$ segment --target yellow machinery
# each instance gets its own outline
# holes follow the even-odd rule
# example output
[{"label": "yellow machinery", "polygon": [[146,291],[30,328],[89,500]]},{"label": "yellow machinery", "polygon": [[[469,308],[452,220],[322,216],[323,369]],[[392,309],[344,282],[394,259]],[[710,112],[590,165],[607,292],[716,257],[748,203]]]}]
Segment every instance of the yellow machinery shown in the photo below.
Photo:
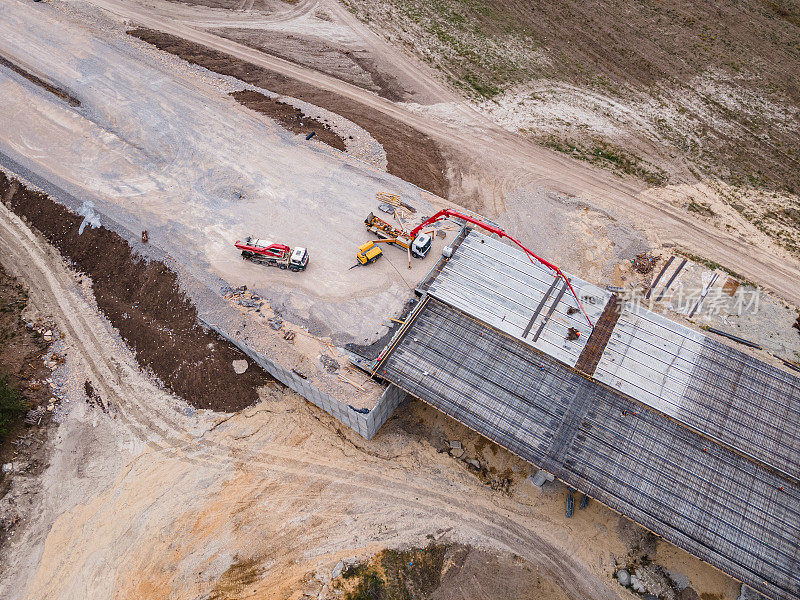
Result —
[{"label": "yellow machinery", "polygon": [[[382,250],[376,244],[376,242],[370,241],[359,246],[356,256],[359,265],[366,265],[372,263],[382,256]],[[378,242],[386,241],[384,240],[379,240]]]},{"label": "yellow machinery", "polygon": [[394,244],[404,249],[408,249],[411,244],[411,240],[404,231],[396,228],[382,219],[370,212],[364,222],[368,230],[380,238],[380,242],[386,242]]}]

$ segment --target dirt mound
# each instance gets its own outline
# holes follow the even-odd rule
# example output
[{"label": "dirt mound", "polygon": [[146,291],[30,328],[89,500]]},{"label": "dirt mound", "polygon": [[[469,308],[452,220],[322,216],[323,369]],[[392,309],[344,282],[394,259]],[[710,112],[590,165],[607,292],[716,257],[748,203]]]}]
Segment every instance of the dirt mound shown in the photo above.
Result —
[{"label": "dirt mound", "polygon": [[79,234],[82,218],[43,194],[29,190],[22,186],[15,192],[9,189],[13,181],[0,172],[0,194],[9,208],[41,232],[77,270],[86,274],[92,279],[97,305],[133,351],[142,367],[151,370],[166,387],[196,407],[224,411],[235,411],[253,404],[258,398],[256,389],[271,378],[259,369],[249,369],[241,375],[234,374],[232,360],[246,358],[239,350],[198,325],[196,309],[179,288],[176,274],[159,261],[148,261],[136,255],[128,243],[117,234],[103,227],[87,227]]},{"label": "dirt mound", "polygon": [[229,76],[276,93],[297,98],[336,113],[353,122],[369,132],[383,147],[387,156],[389,173],[397,176],[437,195],[446,199],[449,185],[445,174],[446,162],[439,147],[430,137],[403,123],[355,101],[305,83],[212,49],[165,33],[139,28],[128,33],[189,62],[223,75]]},{"label": "dirt mound", "polygon": [[51,84],[1,56],[0,57],[0,65],[4,66],[14,71],[40,87],[55,95],[66,102],[71,106],[76,107],[80,107],[80,101],[68,92]]},{"label": "dirt mound", "polygon": [[304,135],[314,133],[319,140],[340,151],[345,151],[345,141],[331,129],[329,125],[305,115],[302,110],[259,93],[251,90],[232,92],[231,96],[241,104],[255,111],[266,115],[275,120],[291,132]]},{"label": "dirt mound", "polygon": [[5,462],[11,449],[7,446],[2,445],[2,441],[13,439],[22,429],[22,419],[26,410],[46,406],[51,394],[49,386],[44,381],[50,374],[50,370],[45,367],[42,357],[50,343],[36,328],[26,326],[21,315],[27,304],[28,297],[24,288],[0,266],[0,398],[0,461]]}]

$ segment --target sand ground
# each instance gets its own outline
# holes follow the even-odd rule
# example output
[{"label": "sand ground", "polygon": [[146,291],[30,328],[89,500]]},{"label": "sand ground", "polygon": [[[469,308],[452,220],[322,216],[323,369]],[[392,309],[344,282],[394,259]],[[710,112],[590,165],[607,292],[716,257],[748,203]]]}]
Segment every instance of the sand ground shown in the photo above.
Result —
[{"label": "sand ground", "polygon": [[[64,407],[49,442],[49,466],[40,480],[24,482],[3,500],[22,499],[34,507],[4,552],[1,594],[8,598],[196,598],[212,591],[226,572],[249,560],[259,566],[260,578],[235,598],[294,598],[302,590],[320,594],[338,560],[365,558],[385,546],[424,545],[430,540],[470,544],[499,556],[516,555],[552,584],[552,598],[627,598],[612,578],[615,565],[626,563],[630,541],[619,533],[619,516],[594,502],[569,521],[563,515],[565,488],[553,484],[542,494],[524,480],[532,468],[423,404],[411,403],[369,443],[292,393],[265,387],[260,404],[232,415],[190,410],[186,404],[167,395],[137,369],[136,362],[91,303],[91,297],[47,245],[14,216],[1,208],[0,245],[3,266],[27,282],[35,312],[52,317],[65,344],[66,362],[54,376],[73,401]],[[658,554],[664,565],[688,575],[696,590],[735,598],[736,583],[671,546]],[[447,439],[460,439],[467,453],[513,481],[507,493],[498,492],[441,449]],[[108,412],[79,399],[76,389],[87,378],[108,405]]]},{"label": "sand ground", "polygon": [[[0,55],[75,95],[81,106],[72,106],[10,70],[0,68],[0,150],[48,180],[94,203],[98,214],[131,230],[148,229],[152,245],[192,276],[249,285],[295,322],[324,324],[334,343],[375,339],[432,263],[420,260],[409,272],[404,254],[391,251],[367,273],[350,269],[355,246],[366,238],[361,220],[374,207],[377,190],[397,191],[416,205],[420,216],[450,202],[487,213],[546,256],[586,279],[609,283],[618,266],[645,248],[678,245],[728,266],[791,302],[800,301],[800,271],[795,260],[746,222],[727,229],[735,214],[713,222],[687,214],[682,204],[689,195],[703,193],[712,200],[720,190],[706,185],[654,188],[557,155],[503,129],[463,101],[429,72],[365,29],[341,6],[331,1],[233,3],[211,0],[200,6],[155,0],[147,4],[114,0],[26,2],[7,0],[0,8]],[[595,503],[571,520],[563,518],[564,487],[555,485],[542,495],[524,481],[531,468],[420,404],[408,405],[368,443],[298,397],[273,387],[262,389],[262,402],[234,415],[197,411],[161,390],[147,377],[54,251],[4,208],[0,208],[0,261],[29,287],[37,311],[54,319],[68,358],[59,377],[70,400],[49,440],[49,466],[40,479],[20,483],[3,502],[26,497],[25,522],[4,552],[0,596],[12,598],[195,598],[213,592],[225,575],[244,563],[258,565],[259,579],[237,597],[296,598],[303,589],[319,597],[339,558],[367,557],[386,546],[424,545],[429,538],[473,545],[497,556],[517,555],[554,584],[553,598],[630,598],[611,578],[615,565],[625,563],[631,541],[618,533],[619,516]],[[141,26],[176,35],[359,102],[433,138],[446,160],[447,200],[418,189],[376,166],[288,132],[227,96],[233,84],[222,76],[194,67],[125,34],[128,26]],[[313,267],[301,275],[243,264],[229,241],[252,232],[311,248]],[[696,592],[722,598],[736,597],[736,583],[671,546],[658,545],[657,560],[689,577]],[[507,493],[493,488],[442,450],[447,439],[462,439],[469,453],[512,480]],[[310,36],[340,45],[322,74],[309,67],[300,49]],[[261,51],[273,44],[264,32],[298,36],[284,59]],[[88,378],[111,409],[107,413],[81,400],[80,385]]]}]

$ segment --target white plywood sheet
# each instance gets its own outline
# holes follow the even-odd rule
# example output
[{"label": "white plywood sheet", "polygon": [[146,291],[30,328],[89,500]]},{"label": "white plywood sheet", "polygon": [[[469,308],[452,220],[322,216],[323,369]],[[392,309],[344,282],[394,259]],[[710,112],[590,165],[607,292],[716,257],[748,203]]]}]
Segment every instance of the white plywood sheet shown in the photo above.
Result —
[{"label": "white plywood sheet", "polygon": [[[563,282],[554,272],[537,261],[532,261],[522,250],[472,230],[466,237],[456,252],[429,287],[429,294],[567,364],[574,367],[592,331],[576,300]],[[572,276],[566,275],[593,323],[598,319],[611,294],[603,289]],[[572,326],[580,332],[580,339],[567,341],[567,332]]]},{"label": "white plywood sheet", "polygon": [[643,308],[628,304],[623,311],[595,372],[596,379],[664,413],[676,418],[680,416],[681,400],[691,379],[693,368],[703,348],[704,336],[690,329]]}]

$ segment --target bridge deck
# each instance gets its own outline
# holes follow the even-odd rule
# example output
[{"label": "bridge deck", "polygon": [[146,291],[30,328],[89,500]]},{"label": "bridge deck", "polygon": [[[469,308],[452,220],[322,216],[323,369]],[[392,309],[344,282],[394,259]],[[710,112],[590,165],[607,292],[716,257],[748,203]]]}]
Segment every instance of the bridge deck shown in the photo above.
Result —
[{"label": "bridge deck", "polygon": [[[459,292],[458,273],[471,273],[469,257],[462,255],[461,265],[443,265],[420,304],[382,356],[377,374],[543,469],[775,600],[800,599],[800,487],[797,476],[797,378],[651,313],[637,315],[627,306],[614,328],[597,367],[598,381],[573,369],[585,340],[572,349],[557,341],[563,333],[566,311],[555,302],[557,323],[544,346],[533,343],[522,328],[521,301],[509,302],[508,285],[498,285],[511,271],[480,286],[474,272],[467,292]],[[677,344],[680,358],[667,363],[637,360],[640,343],[649,344],[656,358]],[[459,252],[477,252],[479,261],[492,249],[486,242],[477,247],[474,232],[467,236]],[[649,395],[623,386],[641,376]],[[522,294],[547,296],[541,280]],[[648,383],[649,371],[665,370],[668,376]],[[638,319],[663,334],[661,339],[648,333]],[[498,306],[491,307],[492,289],[503,297]],[[676,382],[682,388],[670,396]],[[579,282],[585,291],[597,291]]]}]

